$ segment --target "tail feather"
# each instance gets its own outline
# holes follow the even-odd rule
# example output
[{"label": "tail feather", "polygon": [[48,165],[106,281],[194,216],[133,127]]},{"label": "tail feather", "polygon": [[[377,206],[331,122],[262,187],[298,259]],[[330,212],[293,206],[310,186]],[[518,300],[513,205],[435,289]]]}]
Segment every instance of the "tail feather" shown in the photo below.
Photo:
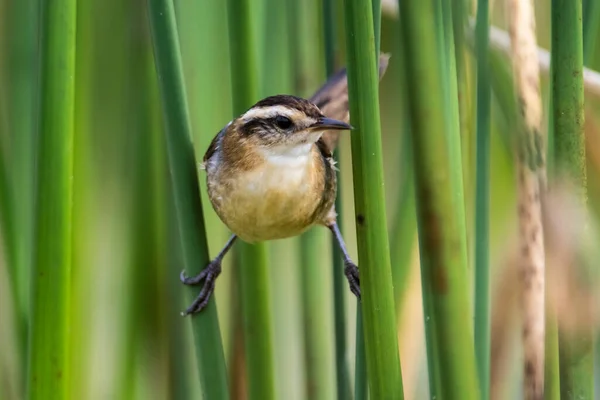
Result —
[{"label": "tail feather", "polygon": [[[325,116],[347,122],[349,122],[348,88],[346,68],[342,68],[328,79],[326,83],[310,98],[310,101],[319,107]],[[337,144],[339,137],[339,131],[328,131],[323,134],[322,139],[330,152],[333,152]],[[379,78],[381,79],[387,70],[390,54],[382,53],[379,60]]]}]

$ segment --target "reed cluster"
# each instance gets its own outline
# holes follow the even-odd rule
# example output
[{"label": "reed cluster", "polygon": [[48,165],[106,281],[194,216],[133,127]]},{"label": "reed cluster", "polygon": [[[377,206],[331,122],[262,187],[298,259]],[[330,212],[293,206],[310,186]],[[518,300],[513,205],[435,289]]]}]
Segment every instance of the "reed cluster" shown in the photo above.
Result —
[{"label": "reed cluster", "polygon": [[[167,399],[503,399],[594,399],[600,386],[600,273],[597,244],[600,237],[600,7],[595,0],[488,1],[443,0],[230,0],[226,2],[169,0],[0,0],[0,143],[0,391],[2,399]],[[335,152],[338,182],[337,216],[352,259],[360,266],[361,302],[348,290],[341,253],[325,227],[315,227],[298,237],[251,245],[238,241],[224,260],[213,298],[201,313],[181,317],[200,289],[181,285],[178,274],[197,275],[216,255],[231,234],[212,209],[200,163],[213,137],[232,119],[266,96],[285,93],[310,98],[329,78],[343,76],[330,90],[336,119],[346,119],[355,129],[340,135]]]}]

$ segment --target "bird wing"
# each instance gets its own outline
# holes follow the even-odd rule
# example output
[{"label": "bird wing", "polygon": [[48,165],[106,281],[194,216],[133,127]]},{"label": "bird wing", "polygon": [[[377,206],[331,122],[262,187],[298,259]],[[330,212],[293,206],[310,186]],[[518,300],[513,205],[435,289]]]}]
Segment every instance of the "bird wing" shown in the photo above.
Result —
[{"label": "bird wing", "polygon": [[220,140],[229,125],[229,124],[226,126],[217,133],[211,142],[206,152],[205,153],[203,160],[203,166],[209,160],[216,151],[217,150],[220,143]]},{"label": "bird wing", "polygon": [[[326,83],[310,98],[310,101],[317,106],[326,117],[340,120],[349,123],[349,117],[348,89],[346,68],[342,68],[328,79]],[[339,135],[339,131],[328,131],[323,134],[321,140],[331,153],[337,145]],[[379,78],[381,79],[385,73],[389,62],[390,55],[384,53],[380,55],[379,64]]]}]

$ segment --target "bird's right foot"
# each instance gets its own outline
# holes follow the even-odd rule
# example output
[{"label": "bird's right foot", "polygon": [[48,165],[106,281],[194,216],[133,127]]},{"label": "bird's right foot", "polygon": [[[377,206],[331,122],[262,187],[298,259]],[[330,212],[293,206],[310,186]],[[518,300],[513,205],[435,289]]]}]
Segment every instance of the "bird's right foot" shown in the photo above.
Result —
[{"label": "bird's right foot", "polygon": [[216,258],[207,265],[198,275],[191,277],[186,277],[185,271],[181,271],[180,278],[181,282],[186,285],[197,285],[203,282],[203,286],[199,294],[190,306],[185,311],[181,313],[184,316],[197,313],[203,310],[207,305],[215,288],[215,283],[217,278],[221,272],[221,259]]},{"label": "bird's right foot", "polygon": [[359,270],[357,265],[350,261],[346,261],[345,264],[344,272],[350,285],[350,289],[355,296],[360,300],[361,296],[359,276]]}]

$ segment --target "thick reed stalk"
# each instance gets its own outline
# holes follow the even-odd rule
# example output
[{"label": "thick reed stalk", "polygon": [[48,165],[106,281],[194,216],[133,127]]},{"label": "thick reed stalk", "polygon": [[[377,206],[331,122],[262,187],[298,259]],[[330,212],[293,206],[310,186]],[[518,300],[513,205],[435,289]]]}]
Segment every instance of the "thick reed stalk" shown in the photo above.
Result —
[{"label": "thick reed stalk", "polygon": [[[444,85],[444,92],[448,99],[446,104],[450,105],[444,109],[446,121],[449,128],[447,131],[450,148],[450,162],[460,167],[449,171],[454,175],[451,179],[456,182],[456,189],[452,194],[455,206],[459,214],[458,218],[461,236],[467,237],[465,209],[465,193],[462,162],[463,163],[461,140],[460,122],[458,94],[457,69],[452,12],[450,2],[441,0],[438,4],[436,15],[441,23],[436,27],[439,39],[438,45],[443,56],[439,59],[444,76],[443,80],[448,84]],[[467,247],[467,239],[461,248],[467,261],[466,268],[469,265],[468,261],[469,255]]]},{"label": "thick reed stalk", "polygon": [[490,364],[490,311],[489,248],[489,216],[490,146],[491,88],[489,77],[488,55],[489,37],[489,7],[488,0],[478,0],[475,37],[477,64],[477,76],[476,161],[475,227],[475,345],[479,380],[482,400],[489,398]]},{"label": "thick reed stalk", "polygon": [[545,299],[545,258],[541,198],[544,194],[546,181],[545,162],[545,139],[541,132],[542,110],[540,90],[539,64],[537,58],[537,45],[535,29],[535,18],[533,1],[523,1],[511,0],[510,5],[510,29],[516,90],[520,110],[517,140],[518,144],[516,163],[518,194],[519,239],[520,245],[519,264],[521,281],[522,337],[524,352],[524,393],[526,399],[542,399],[544,395]]},{"label": "thick reed stalk", "polygon": [[69,308],[72,241],[73,146],[75,91],[76,0],[57,0],[41,2],[41,19],[40,40],[41,52],[40,97],[38,129],[37,168],[37,200],[35,220],[35,236],[32,274],[31,315],[28,368],[28,399],[68,399],[70,385],[69,356],[69,338],[70,316]]},{"label": "thick reed stalk", "polygon": [[[350,398],[351,394],[349,373],[346,358],[347,345],[346,334],[346,322],[345,301],[347,290],[345,277],[340,272],[344,267],[342,258],[336,250],[337,243],[333,236],[331,240],[332,254],[332,263],[334,310],[335,350],[336,376],[337,400],[344,400]],[[336,21],[334,0],[323,0],[322,5],[322,18],[324,37],[325,76],[329,78],[334,74],[336,67],[335,59],[336,43]],[[337,169],[338,194],[335,205],[338,215],[343,216],[342,192],[339,171],[342,167],[339,161],[339,152],[336,148],[334,156],[338,162]],[[338,218],[339,229],[343,232],[343,218]]]},{"label": "thick reed stalk", "polygon": [[437,61],[445,57],[443,46],[439,44],[434,3],[417,0],[400,1],[400,15],[405,41],[405,57],[407,61],[407,88],[411,93],[410,112],[416,185],[417,211],[426,327],[429,366],[436,365],[440,374],[430,370],[430,379],[435,385],[439,379],[440,390],[436,395],[450,398],[473,399],[478,397],[477,378],[468,299],[467,280],[466,238],[464,232],[464,212],[457,203],[454,193],[462,188],[456,170],[461,171],[460,159],[452,155],[453,141],[459,140],[459,136],[452,133],[453,127],[449,125],[445,109],[453,106],[448,101],[457,101],[449,96],[430,96],[451,83],[446,81],[442,63]]},{"label": "thick reed stalk", "polygon": [[[169,168],[171,175],[177,221],[180,234],[182,258],[186,273],[191,276],[199,273],[209,263],[209,257],[198,181],[196,161],[194,155],[181,62],[179,43],[172,0],[148,0],[149,18],[153,41],[155,65],[159,79],[159,91],[161,96],[166,135]],[[217,314],[216,303],[213,298],[201,313],[193,316],[194,341],[203,397],[213,399],[225,399],[229,397],[226,370]],[[197,293],[197,289],[187,288],[187,300],[192,302]]]},{"label": "thick reed stalk", "polygon": [[26,357],[28,297],[29,274],[31,270],[34,200],[35,117],[36,103],[35,92],[37,80],[36,63],[38,59],[36,33],[37,35],[39,11],[38,2],[33,0],[8,1],[6,19],[8,43],[8,57],[9,81],[6,86],[8,90],[8,119],[7,124],[10,130],[11,151],[8,153],[11,167],[11,181],[14,209],[11,216],[15,221],[13,234],[14,248],[14,260],[9,266],[17,284],[12,287],[16,302],[21,356]]},{"label": "thick reed stalk", "polygon": [[379,115],[377,57],[374,36],[372,1],[345,0],[346,37],[348,48],[348,81],[351,122],[355,129],[351,132],[355,202],[362,302],[360,306],[363,312],[363,325],[370,394],[373,398],[387,398],[402,399],[403,395],[396,330],[396,323],[384,201],[380,120]]},{"label": "thick reed stalk", "polygon": [[[366,351],[365,342],[365,337],[363,325],[363,313],[362,304],[358,302],[356,312],[356,326],[355,349],[355,380],[354,391],[355,400],[366,400],[369,398]],[[381,4],[380,0],[372,0],[373,25],[375,56],[378,61],[377,65],[379,66],[379,59],[381,36]]]},{"label": "thick reed stalk", "polygon": [[[582,5],[580,0],[552,0],[552,54],[554,58],[552,68],[552,81],[554,136],[555,168],[557,176],[566,176],[578,190],[578,196],[583,206],[587,203],[586,158],[584,131],[583,56],[582,23]],[[594,399],[593,374],[593,331],[576,337],[569,337],[559,331],[559,336],[561,399]]]},{"label": "thick reed stalk", "polygon": [[[248,383],[248,398],[264,400],[275,399],[275,389],[273,355],[273,327],[268,267],[268,251],[265,243],[251,245],[240,241],[238,245],[240,249],[240,278],[245,350],[246,354],[246,367]],[[258,74],[253,37],[250,0],[228,0],[227,7],[229,30],[229,41],[233,110],[235,116],[239,115],[251,106],[257,100],[258,88],[256,78]]]},{"label": "thick reed stalk", "polygon": [[405,310],[404,304],[405,292],[408,287],[411,270],[411,262],[414,251],[416,232],[416,220],[412,152],[408,104],[410,96],[406,90],[406,61],[403,55],[404,42],[401,27],[396,23],[396,35],[393,39],[394,47],[394,63],[399,79],[398,95],[402,106],[401,115],[402,125],[400,129],[400,156],[398,162],[398,180],[401,191],[397,201],[396,211],[390,231],[390,253],[393,277],[394,296],[396,307],[397,320],[402,321],[402,314]]},{"label": "thick reed stalk", "polygon": [[[72,291],[71,295],[73,299],[84,298],[89,295],[89,285],[95,273],[89,265],[90,256],[86,243],[91,242],[90,237],[94,237],[89,228],[89,217],[92,201],[97,193],[93,167],[94,154],[91,142],[95,137],[95,133],[103,131],[96,126],[95,113],[95,72],[98,68],[95,55],[99,50],[91,43],[96,43],[96,36],[98,16],[92,0],[79,0],[77,6],[77,35],[75,101],[76,105],[74,123],[75,137],[73,150],[74,156],[73,221],[72,284]],[[82,368],[72,368],[70,395],[74,398],[81,398],[86,396],[91,388],[89,376],[92,355],[88,350],[91,346],[92,339],[87,328],[91,320],[88,306],[89,302],[71,301],[71,355],[70,359],[71,365],[81,365]]]}]

